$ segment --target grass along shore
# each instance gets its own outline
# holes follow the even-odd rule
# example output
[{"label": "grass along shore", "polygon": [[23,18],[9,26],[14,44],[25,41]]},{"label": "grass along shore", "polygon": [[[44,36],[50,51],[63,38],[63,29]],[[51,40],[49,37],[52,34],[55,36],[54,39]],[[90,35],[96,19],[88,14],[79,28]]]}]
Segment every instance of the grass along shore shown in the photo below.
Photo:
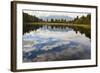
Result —
[{"label": "grass along shore", "polygon": [[53,23],[41,22],[35,22],[31,23],[25,23],[25,24],[38,25],[47,25],[50,26],[50,25],[54,26],[52,25],[57,26],[57,25],[60,26],[60,25],[67,26],[71,26],[75,27],[73,26],[78,27],[82,27],[88,29],[92,28],[91,27],[91,25],[89,24],[76,24],[64,23]]}]

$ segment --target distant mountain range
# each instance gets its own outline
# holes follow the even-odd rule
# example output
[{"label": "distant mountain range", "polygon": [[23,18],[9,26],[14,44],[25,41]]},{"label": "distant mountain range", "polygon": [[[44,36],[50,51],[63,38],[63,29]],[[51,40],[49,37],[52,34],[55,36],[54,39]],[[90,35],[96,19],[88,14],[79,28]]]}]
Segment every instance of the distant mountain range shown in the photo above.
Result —
[{"label": "distant mountain range", "polygon": [[47,16],[42,16],[38,18],[45,20],[43,21],[46,21],[48,19],[49,22],[51,19],[66,19],[66,21],[69,21],[75,19],[69,16],[59,15],[51,15],[49,16],[45,17]]}]

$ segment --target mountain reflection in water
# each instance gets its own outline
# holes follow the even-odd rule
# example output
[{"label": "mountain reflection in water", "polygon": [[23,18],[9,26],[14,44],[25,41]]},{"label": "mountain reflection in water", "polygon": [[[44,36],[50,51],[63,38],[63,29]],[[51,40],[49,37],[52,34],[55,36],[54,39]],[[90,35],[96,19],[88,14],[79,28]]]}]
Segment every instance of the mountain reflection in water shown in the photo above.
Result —
[{"label": "mountain reflection in water", "polygon": [[31,31],[27,33],[23,34],[23,62],[32,62],[49,61],[54,61],[69,60],[73,60],[90,59],[91,57],[91,42],[90,38],[89,38],[84,34],[86,33],[82,34],[79,31],[77,32],[72,29],[68,27],[60,28],[61,27],[57,28],[53,27],[53,28],[49,26],[50,27],[45,26],[43,27],[41,27],[36,30]]}]

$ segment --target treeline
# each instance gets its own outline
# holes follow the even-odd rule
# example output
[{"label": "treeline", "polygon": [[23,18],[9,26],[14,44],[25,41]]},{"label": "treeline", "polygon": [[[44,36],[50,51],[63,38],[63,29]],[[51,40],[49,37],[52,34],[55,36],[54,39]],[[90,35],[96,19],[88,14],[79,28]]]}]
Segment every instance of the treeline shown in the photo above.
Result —
[{"label": "treeline", "polygon": [[46,20],[41,19],[35,16],[36,15],[33,16],[26,13],[23,13],[23,21],[24,23],[33,22],[43,22],[56,23],[65,23],[78,24],[91,24],[91,15],[89,14],[86,16],[80,16],[82,17],[76,16],[78,17],[74,18],[74,20],[68,21],[65,19],[53,19],[53,18],[49,20],[48,19]]},{"label": "treeline", "polygon": [[77,24],[91,24],[91,14],[86,15],[88,16],[81,16],[79,19],[78,15],[75,19],[74,17],[74,20],[70,21],[68,21],[68,23]]},{"label": "treeline", "polygon": [[58,23],[66,23],[67,22],[66,19],[55,19],[51,18],[51,20],[46,19],[48,20],[45,22],[49,22]]},{"label": "treeline", "polygon": [[56,22],[57,24],[57,22],[61,23],[59,22],[67,22],[66,19],[55,19],[51,18],[49,21],[48,19],[46,20],[41,19],[35,16],[36,15],[33,16],[26,13],[23,13],[23,21],[24,23],[33,22],[53,22],[51,23]]},{"label": "treeline", "polygon": [[26,13],[23,13],[23,21],[24,23],[33,22],[42,22],[44,20],[40,19],[34,15],[35,16],[30,15]]}]

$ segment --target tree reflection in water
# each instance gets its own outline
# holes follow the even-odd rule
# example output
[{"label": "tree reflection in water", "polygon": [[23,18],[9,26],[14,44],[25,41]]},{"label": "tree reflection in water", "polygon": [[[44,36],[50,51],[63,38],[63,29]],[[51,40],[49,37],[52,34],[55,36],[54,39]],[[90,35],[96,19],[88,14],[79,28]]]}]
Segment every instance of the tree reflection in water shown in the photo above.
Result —
[{"label": "tree reflection in water", "polygon": [[44,25],[37,25],[39,26],[35,25],[34,26],[32,25],[28,25],[23,27],[28,27],[24,30],[23,28],[23,62],[32,62],[49,61],[53,61],[70,60],[75,60],[86,59],[90,59],[91,57],[91,44],[90,39],[91,41],[90,33],[90,29],[86,29],[81,27],[80,28],[78,27],[68,26],[62,25],[64,26],[58,25],[52,25],[48,26]]}]

